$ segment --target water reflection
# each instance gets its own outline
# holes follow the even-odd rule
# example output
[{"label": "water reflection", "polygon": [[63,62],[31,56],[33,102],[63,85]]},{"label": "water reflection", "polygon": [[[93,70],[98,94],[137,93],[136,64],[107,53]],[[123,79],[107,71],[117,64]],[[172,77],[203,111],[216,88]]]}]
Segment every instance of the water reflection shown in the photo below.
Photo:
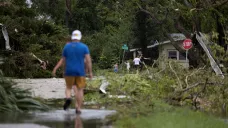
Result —
[{"label": "water reflection", "polygon": [[[100,128],[106,126],[106,124],[105,124],[108,120],[107,121],[106,116],[111,115],[116,112],[115,111],[107,110],[102,110],[84,109],[82,114],[78,115],[77,115],[73,109],[71,109],[68,111],[59,110],[55,110],[44,112],[39,112],[19,113],[0,113],[0,128],[2,127],[1,124],[21,124],[25,125],[30,124],[34,124],[44,126],[51,128]],[[6,127],[9,128],[15,128],[14,126],[12,127]],[[31,128],[29,127],[22,127],[25,128]]]},{"label": "water reflection", "polygon": [[78,115],[77,115],[75,119],[75,128],[83,128],[83,125],[81,117]]},{"label": "water reflection", "polygon": [[83,122],[81,116],[79,115],[74,116],[66,115],[65,118],[64,124],[64,128],[83,128]]}]

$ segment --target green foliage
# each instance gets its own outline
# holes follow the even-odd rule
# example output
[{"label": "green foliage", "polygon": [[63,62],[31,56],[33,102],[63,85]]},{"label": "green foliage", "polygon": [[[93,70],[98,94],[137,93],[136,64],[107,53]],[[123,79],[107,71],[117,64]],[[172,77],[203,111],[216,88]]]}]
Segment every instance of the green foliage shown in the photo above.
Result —
[{"label": "green foliage", "polygon": [[[51,77],[51,71],[56,63],[60,58],[63,45],[66,41],[67,35],[67,29],[60,25],[55,24],[55,22],[51,19],[42,14],[37,12],[36,8],[28,8],[25,3],[15,4],[18,1],[14,0],[9,6],[5,6],[1,7],[0,19],[0,23],[4,24],[7,28],[9,34],[9,38],[12,49],[13,52],[5,53],[5,63],[1,66],[6,76],[25,78],[30,77],[30,78],[35,77]],[[42,71],[39,66],[40,62],[32,57],[30,53],[32,53],[42,60],[50,62],[47,71]],[[1,41],[3,38],[3,36],[0,36]],[[4,14],[7,13],[7,15]]]},{"label": "green foliage", "polygon": [[[220,115],[226,114],[227,109],[226,104],[228,104],[227,95],[228,95],[227,90],[227,80],[215,75],[210,68],[203,67],[199,69],[187,70],[177,63],[173,61],[168,61],[165,66],[165,69],[161,70],[152,68],[148,70],[151,74],[148,77],[147,71],[145,74],[142,72],[138,74],[129,74],[121,75],[117,73],[109,72],[101,72],[97,75],[102,75],[106,77],[107,80],[110,84],[107,89],[108,93],[112,95],[122,95],[129,96],[131,100],[127,98],[123,100],[121,99],[110,100],[109,98],[103,98],[101,102],[99,98],[94,101],[114,104],[117,103],[128,102],[125,104],[121,105],[121,107],[127,107],[133,104],[144,104],[144,106],[153,104],[153,99],[162,99],[166,101],[171,104],[181,106],[192,106],[192,108],[199,109],[206,111],[211,111]],[[133,111],[126,112],[127,116],[129,114],[136,113]],[[147,110],[146,107],[141,109]],[[153,107],[150,106],[151,112]],[[93,86],[93,84],[90,85]]]},{"label": "green foliage", "polygon": [[32,1],[33,3],[31,8],[34,8],[36,12],[37,13],[41,15],[45,15],[50,16],[50,18],[58,24],[64,24],[65,10],[65,1],[63,0],[34,0]]},{"label": "green foliage", "polygon": [[[119,127],[139,127],[143,126],[148,127],[153,124],[157,127],[167,127],[166,125],[170,124],[170,127],[207,127],[227,127],[222,121],[210,116],[206,115],[201,112],[193,112],[188,109],[174,109],[174,107],[158,102],[157,99],[162,100],[174,105],[185,106],[216,114],[225,116],[228,109],[226,105],[228,103],[227,98],[228,95],[227,90],[227,79],[222,79],[214,74],[210,69],[203,68],[201,69],[187,70],[173,61],[167,63],[165,70],[149,69],[151,74],[149,76],[142,72],[138,74],[121,74],[110,72],[100,72],[99,75],[103,75],[110,84],[106,90],[108,94],[114,97],[107,96],[101,96],[97,94],[86,94],[86,100],[89,101],[91,100],[104,106],[108,106],[109,109],[114,109],[118,111],[118,114],[112,119],[117,121],[116,124]],[[127,97],[120,99],[115,97],[117,95],[124,95]],[[165,120],[164,123],[155,123],[161,119]],[[90,84],[90,86],[97,85],[97,80],[94,84]],[[199,126],[198,126],[198,122],[202,122]],[[212,124],[208,123],[210,122],[215,122]],[[171,116],[177,117],[175,119]],[[189,121],[192,123],[185,123]],[[150,123],[152,120],[154,123]],[[184,117],[190,115],[186,118]]]},{"label": "green foliage", "polygon": [[[120,64],[123,52],[121,48],[122,44],[127,44],[130,49],[134,47],[140,47],[153,44],[154,40],[162,41],[166,39],[164,34],[177,32],[175,25],[176,21],[180,21],[182,24],[184,29],[192,33],[196,30],[196,26],[198,23],[203,33],[210,33],[213,31],[217,31],[217,23],[221,23],[225,33],[225,37],[226,39],[227,10],[228,5],[218,5],[223,2],[220,0],[214,3],[214,2],[210,0],[207,2],[190,0],[187,5],[184,1],[178,0],[160,0],[142,1],[138,0],[128,1],[120,1],[112,0],[106,1],[100,0],[92,1],[88,0],[80,1],[81,0],[71,1],[71,9],[68,17],[67,13],[65,1],[59,0],[50,0],[46,1],[34,0],[31,8],[28,8],[24,2],[16,0],[11,0],[10,5],[0,7],[0,22],[7,26],[10,38],[10,42],[13,48],[13,50],[27,54],[31,52],[33,53],[43,60],[49,60],[48,72],[50,72],[60,57],[62,48],[68,37],[68,33],[75,29],[78,29],[82,31],[83,37],[82,41],[89,46],[93,60],[97,67],[103,69],[112,68],[113,63],[118,63]],[[221,58],[220,55],[221,51],[219,50],[219,60],[226,63],[226,54],[223,54]],[[23,73],[28,75],[17,76],[19,77],[30,77],[33,73]],[[151,14],[143,12],[141,9],[142,8],[150,12]],[[142,23],[140,18],[143,14],[144,19]],[[3,40],[3,36],[0,35],[0,39]],[[33,77],[42,77],[40,75],[36,76],[32,76]],[[151,56],[149,54],[144,56]],[[18,32],[15,31],[17,28]]]},{"label": "green foliage", "polygon": [[[144,117],[140,117],[134,118],[126,117],[121,120],[117,120],[116,126],[119,128],[125,128],[129,127],[136,128],[142,128],[140,127],[147,128],[151,128],[151,126],[155,127],[156,128],[184,128],[182,127],[190,128],[194,127],[195,128],[204,128],[202,127],[211,128],[226,128],[228,125],[223,121],[219,119],[214,118],[216,117],[209,116],[201,112],[194,112],[188,109],[180,108],[175,109],[166,107],[164,108],[168,110],[159,111],[155,111],[154,114]],[[155,107],[160,109],[165,107],[163,107],[155,104]]]},{"label": "green foliage", "polygon": [[3,112],[23,111],[34,110],[45,110],[49,109],[48,106],[45,105],[31,98],[31,94],[30,94],[29,90],[25,90],[12,85],[16,84],[15,83],[9,80],[1,75],[0,78],[0,111]]},{"label": "green foliage", "polygon": [[10,53],[7,55],[6,56],[5,63],[4,63],[0,66],[5,75],[9,77],[27,78],[48,78],[52,77],[51,72],[52,71],[44,70],[40,67],[40,66],[39,62],[35,59],[28,53],[14,52],[16,53]]}]

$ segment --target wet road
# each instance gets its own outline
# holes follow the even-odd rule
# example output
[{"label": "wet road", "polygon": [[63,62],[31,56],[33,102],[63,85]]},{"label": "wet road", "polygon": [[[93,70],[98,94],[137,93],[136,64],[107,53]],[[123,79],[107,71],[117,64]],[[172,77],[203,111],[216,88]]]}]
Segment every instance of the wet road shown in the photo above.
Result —
[{"label": "wet road", "polygon": [[56,110],[45,112],[32,112],[25,114],[18,114],[6,115],[4,119],[4,116],[0,114],[1,118],[0,119],[0,128],[112,128],[111,124],[109,124],[107,117],[116,113],[116,111],[110,110],[105,110],[87,109],[83,109],[81,114],[79,115],[75,114],[75,109],[71,109],[67,111],[60,110]]}]

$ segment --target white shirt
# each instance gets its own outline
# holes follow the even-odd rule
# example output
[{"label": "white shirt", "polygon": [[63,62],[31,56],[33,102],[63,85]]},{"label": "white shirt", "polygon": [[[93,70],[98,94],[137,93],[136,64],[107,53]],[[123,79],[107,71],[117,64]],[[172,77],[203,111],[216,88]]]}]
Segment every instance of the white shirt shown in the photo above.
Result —
[{"label": "white shirt", "polygon": [[136,58],[133,60],[134,64],[135,65],[139,65],[140,61],[140,59],[138,58]]}]

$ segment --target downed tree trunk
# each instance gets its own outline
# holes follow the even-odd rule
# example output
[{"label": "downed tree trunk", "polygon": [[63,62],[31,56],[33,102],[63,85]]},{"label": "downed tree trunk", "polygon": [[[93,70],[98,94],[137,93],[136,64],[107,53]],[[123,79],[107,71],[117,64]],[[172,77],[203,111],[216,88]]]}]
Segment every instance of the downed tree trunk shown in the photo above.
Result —
[{"label": "downed tree trunk", "polygon": [[209,59],[210,60],[210,64],[213,70],[215,71],[216,75],[222,76],[221,77],[223,80],[224,78],[224,76],[221,70],[215,61],[210,52],[208,48],[204,42],[208,42],[205,37],[204,37],[202,33],[198,33],[201,35],[196,34],[196,38],[198,41],[200,45],[201,45]]}]

